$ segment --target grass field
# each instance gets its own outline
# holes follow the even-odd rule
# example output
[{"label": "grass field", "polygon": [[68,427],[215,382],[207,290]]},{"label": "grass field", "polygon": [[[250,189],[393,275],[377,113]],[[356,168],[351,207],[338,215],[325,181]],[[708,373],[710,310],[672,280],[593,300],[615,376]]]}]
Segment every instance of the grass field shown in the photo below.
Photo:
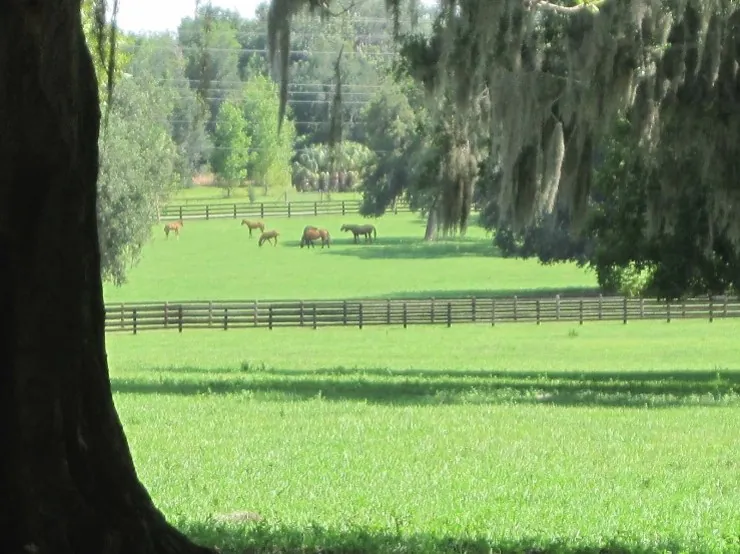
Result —
[{"label": "grass field", "polygon": [[[546,295],[573,288],[594,288],[596,277],[572,264],[544,267],[533,260],[500,259],[482,229],[473,226],[465,237],[430,244],[422,241],[425,222],[415,215],[407,213],[386,216],[376,221],[378,235],[376,244],[353,244],[352,235],[338,232],[342,224],[364,220],[358,216],[311,216],[266,220],[267,229],[276,228],[281,234],[278,245],[257,247],[258,230],[251,239],[239,220],[187,221],[179,239],[166,239],[160,226],[155,227],[152,242],[145,247],[140,264],[129,272],[129,283],[120,288],[106,286],[105,295],[107,302],[250,299],[302,299],[413,296],[440,297],[461,294],[479,295],[528,293],[535,289]],[[332,234],[333,243],[330,249],[300,249],[298,244],[303,228],[307,223],[328,228]]]},{"label": "grass field", "polygon": [[[740,370],[737,343],[740,321],[686,321],[628,323],[468,325],[455,327],[290,329],[230,331],[147,332],[136,336],[112,334],[107,338],[112,388],[140,476],[169,519],[200,542],[221,547],[225,553],[265,552],[433,553],[637,552],[740,553]],[[342,222],[360,218],[302,218],[267,221],[285,234],[280,245],[260,248],[234,220],[187,222],[180,240],[165,241],[159,228],[124,288],[106,288],[106,301],[242,298],[312,298],[413,295],[434,296],[593,287],[594,276],[570,265],[543,267],[534,262],[498,258],[481,230],[472,228],[465,239],[422,244],[423,222],[408,213],[378,219],[378,244],[356,246],[337,232]],[[331,250],[300,250],[296,241],[307,222],[337,230]]]},{"label": "grass field", "polygon": [[[113,390],[143,480],[167,516],[202,542],[221,545],[226,551],[303,552],[531,552],[540,547],[549,552],[611,552],[737,552],[740,523],[740,372],[737,368],[737,323],[687,321],[678,323],[592,324],[579,328],[561,324],[399,329],[324,329],[313,331],[153,333],[108,338]],[[219,515],[247,511],[260,513],[263,522],[220,522]]]}]

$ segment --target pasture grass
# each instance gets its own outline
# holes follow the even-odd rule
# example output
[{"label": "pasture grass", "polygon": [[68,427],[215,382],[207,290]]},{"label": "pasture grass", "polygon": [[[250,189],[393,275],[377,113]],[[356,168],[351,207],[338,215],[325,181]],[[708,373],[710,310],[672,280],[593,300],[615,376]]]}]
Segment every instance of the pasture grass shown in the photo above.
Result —
[{"label": "pasture grass", "polygon": [[[211,185],[196,185],[191,187],[179,189],[171,196],[168,202],[169,205],[241,203],[249,203],[248,188],[244,187],[233,188],[229,197],[226,189]],[[255,202],[273,203],[278,202],[311,202],[351,200],[362,200],[361,194],[355,192],[329,193],[330,194],[310,191],[304,192],[298,192],[292,187],[288,190],[269,190],[266,195],[263,188],[258,186],[255,190]]]},{"label": "pasture grass", "polygon": [[485,326],[294,330],[160,332],[107,336],[112,388],[141,478],[169,519],[202,543],[221,547],[226,552],[478,553],[501,552],[740,552],[740,374],[736,343],[740,322],[687,321],[655,322]]},{"label": "pasture grass", "polygon": [[[354,244],[351,234],[339,232],[342,224],[365,221],[359,215],[279,218],[265,220],[268,229],[277,229],[280,233],[278,245],[257,246],[259,231],[254,231],[251,240],[246,227],[240,226],[241,219],[187,220],[179,238],[166,238],[160,225],[154,228],[152,240],[144,246],[140,262],[129,271],[127,284],[120,288],[105,286],[105,302],[213,300],[313,299],[379,297],[446,297],[459,295],[526,294],[554,295],[559,292],[595,291],[596,280],[593,274],[571,263],[543,266],[535,260],[502,259],[483,229],[472,226],[466,236],[426,243],[422,239],[426,222],[417,215],[404,213],[371,220],[377,227],[377,242]],[[331,248],[298,248],[302,230],[307,223],[329,229],[333,238]]]}]

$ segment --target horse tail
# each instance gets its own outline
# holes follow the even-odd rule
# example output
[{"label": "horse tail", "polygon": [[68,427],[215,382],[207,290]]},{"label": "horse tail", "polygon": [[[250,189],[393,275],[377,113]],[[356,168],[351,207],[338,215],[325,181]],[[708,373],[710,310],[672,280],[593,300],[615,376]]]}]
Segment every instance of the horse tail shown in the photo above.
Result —
[{"label": "horse tail", "polygon": [[377,235],[376,233],[376,229],[374,225],[372,229],[373,234],[373,238],[375,239]]}]

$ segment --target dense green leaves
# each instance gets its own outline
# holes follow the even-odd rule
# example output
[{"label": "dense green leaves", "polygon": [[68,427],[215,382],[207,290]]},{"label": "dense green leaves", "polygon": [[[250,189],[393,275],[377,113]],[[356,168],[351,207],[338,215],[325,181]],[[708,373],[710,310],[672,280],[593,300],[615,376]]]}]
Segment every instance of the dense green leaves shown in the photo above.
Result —
[{"label": "dense green leaves", "polygon": [[151,82],[126,78],[118,82],[114,92],[107,131],[100,139],[100,171],[98,185],[99,195],[98,210],[102,273],[104,279],[119,284],[125,282],[126,270],[137,261],[143,245],[150,239],[152,223],[157,219],[159,209],[178,180],[175,170],[178,157],[176,147],[171,138],[168,120],[168,100],[161,90]]},{"label": "dense green leaves", "polygon": [[252,181],[263,186],[265,191],[272,190],[286,192],[291,185],[291,161],[293,157],[296,134],[292,120],[286,119],[279,134],[276,124],[279,110],[278,86],[269,78],[255,72],[244,85],[242,107],[251,139],[253,151],[249,161],[249,176]]},{"label": "dense green leaves", "polygon": [[215,146],[212,158],[212,167],[217,174],[220,184],[230,193],[233,188],[243,183],[247,176],[247,165],[250,160],[250,154],[251,138],[247,131],[247,123],[240,105],[232,101],[225,101],[221,106],[215,124],[215,131],[214,135]]}]

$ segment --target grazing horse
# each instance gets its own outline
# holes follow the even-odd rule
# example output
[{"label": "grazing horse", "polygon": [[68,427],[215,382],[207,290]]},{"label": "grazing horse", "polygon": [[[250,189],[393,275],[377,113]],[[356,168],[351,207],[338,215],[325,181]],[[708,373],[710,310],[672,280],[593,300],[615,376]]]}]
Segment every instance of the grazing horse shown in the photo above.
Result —
[{"label": "grazing horse", "polygon": [[261,221],[253,221],[242,219],[241,226],[247,225],[249,232],[249,236],[252,237],[252,229],[259,229],[263,234],[265,230],[265,224]]},{"label": "grazing horse", "polygon": [[354,237],[354,242],[357,243],[358,241],[358,237],[361,235],[365,236],[365,240],[372,242],[372,239],[376,238],[376,229],[374,225],[370,224],[360,225],[344,224],[341,228],[341,232],[349,231],[353,233]]},{"label": "grazing horse", "polygon": [[271,230],[262,233],[259,239],[258,245],[261,247],[264,242],[268,242],[273,241],[273,246],[277,246],[277,240],[279,233],[275,230]]},{"label": "grazing horse", "polygon": [[164,231],[167,238],[169,237],[170,232],[174,232],[179,239],[180,230],[183,226],[183,220],[173,222],[167,223],[164,227]]},{"label": "grazing horse", "polygon": [[304,229],[300,244],[301,249],[305,246],[315,247],[314,242],[316,240],[321,239],[322,243],[322,250],[325,246],[330,247],[330,233],[325,229],[320,229],[313,226],[306,226]]}]

